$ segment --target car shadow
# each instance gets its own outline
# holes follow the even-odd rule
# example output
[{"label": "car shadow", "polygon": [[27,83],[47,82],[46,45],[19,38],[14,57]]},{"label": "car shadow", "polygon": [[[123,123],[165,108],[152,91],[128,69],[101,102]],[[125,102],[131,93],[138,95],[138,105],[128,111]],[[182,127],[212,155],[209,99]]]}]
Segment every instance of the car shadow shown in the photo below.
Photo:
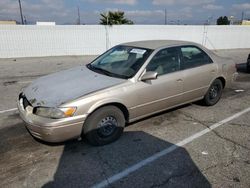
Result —
[{"label": "car shadow", "polygon": [[186,104],[179,106],[166,110],[150,115],[135,121],[131,122],[132,123],[127,123],[126,126],[129,126],[137,123],[140,122],[156,117],[161,116],[168,113],[176,111],[180,109],[185,108],[193,104],[196,104],[201,106],[203,105],[201,101],[194,101],[196,102]]},{"label": "car shadow", "polygon": [[[174,146],[174,144],[141,131],[126,131],[119,140],[111,144],[99,147],[94,147],[89,145],[82,141],[70,141],[65,143],[64,150],[62,154],[56,171],[53,180],[43,185],[44,188],[57,187],[91,187],[113,175],[118,173],[131,166],[167,148]],[[126,177],[111,184],[109,187],[211,187],[209,182],[196,165],[185,148],[176,146],[175,150],[166,155],[161,157],[149,164],[144,166]]]}]

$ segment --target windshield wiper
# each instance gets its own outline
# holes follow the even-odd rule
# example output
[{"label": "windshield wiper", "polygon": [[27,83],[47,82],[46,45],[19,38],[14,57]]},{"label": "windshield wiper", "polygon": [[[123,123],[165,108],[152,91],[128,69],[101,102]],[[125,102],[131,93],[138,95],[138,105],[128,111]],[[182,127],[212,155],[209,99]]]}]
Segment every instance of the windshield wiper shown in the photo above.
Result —
[{"label": "windshield wiper", "polygon": [[101,68],[94,66],[90,64],[88,64],[88,68],[90,68],[92,70],[99,71],[97,72],[102,73],[106,75],[110,76],[110,72]]},{"label": "windshield wiper", "polygon": [[99,73],[112,77],[116,77],[125,79],[129,78],[127,76],[123,75],[116,74],[108,71],[99,67],[94,66],[90,64],[88,64],[87,67],[92,70]]}]

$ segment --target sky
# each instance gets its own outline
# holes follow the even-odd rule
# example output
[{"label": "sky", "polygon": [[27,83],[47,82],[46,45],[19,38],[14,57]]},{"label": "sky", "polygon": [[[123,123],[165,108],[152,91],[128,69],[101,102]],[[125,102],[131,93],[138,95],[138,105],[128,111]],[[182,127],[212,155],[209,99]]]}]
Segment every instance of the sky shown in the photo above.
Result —
[{"label": "sky", "polygon": [[[217,18],[221,16],[233,16],[235,20],[240,20],[242,16],[242,12],[244,12],[244,18],[250,19],[250,0],[21,0],[23,10],[23,14],[28,23],[36,23],[36,21],[54,21],[58,24],[77,24],[77,7],[79,7],[80,11],[81,24],[99,24],[100,14],[109,11],[124,11],[127,18],[132,20],[136,24],[165,24],[165,11],[166,9],[167,24],[203,24],[209,21],[212,25],[215,23]],[[16,20],[20,22],[20,16],[18,0],[0,0],[0,20]]]}]

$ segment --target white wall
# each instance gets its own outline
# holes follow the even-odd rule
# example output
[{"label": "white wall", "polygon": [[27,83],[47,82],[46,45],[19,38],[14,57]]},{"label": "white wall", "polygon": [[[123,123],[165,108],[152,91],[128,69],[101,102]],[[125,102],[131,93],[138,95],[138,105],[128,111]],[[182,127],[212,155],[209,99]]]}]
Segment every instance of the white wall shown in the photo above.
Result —
[{"label": "white wall", "polygon": [[117,44],[131,41],[161,39],[183,40],[196,42],[202,44],[210,49],[223,49],[246,48],[250,48],[250,26],[188,26],[156,25],[127,25],[107,27],[99,25],[67,26],[38,26],[34,25],[30,26],[14,25],[0,25],[0,58],[21,57],[49,56],[72,55],[96,55]]}]

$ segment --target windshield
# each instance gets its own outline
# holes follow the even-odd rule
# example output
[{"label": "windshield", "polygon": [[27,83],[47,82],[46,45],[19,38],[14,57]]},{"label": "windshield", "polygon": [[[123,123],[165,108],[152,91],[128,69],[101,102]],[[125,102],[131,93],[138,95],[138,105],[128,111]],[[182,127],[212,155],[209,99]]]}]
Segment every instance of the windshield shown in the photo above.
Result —
[{"label": "windshield", "polygon": [[133,77],[137,72],[152,52],[152,50],[148,49],[126,46],[119,45],[114,47],[99,57],[91,63],[87,65],[88,68],[96,72],[110,76],[115,77],[127,79]]}]

